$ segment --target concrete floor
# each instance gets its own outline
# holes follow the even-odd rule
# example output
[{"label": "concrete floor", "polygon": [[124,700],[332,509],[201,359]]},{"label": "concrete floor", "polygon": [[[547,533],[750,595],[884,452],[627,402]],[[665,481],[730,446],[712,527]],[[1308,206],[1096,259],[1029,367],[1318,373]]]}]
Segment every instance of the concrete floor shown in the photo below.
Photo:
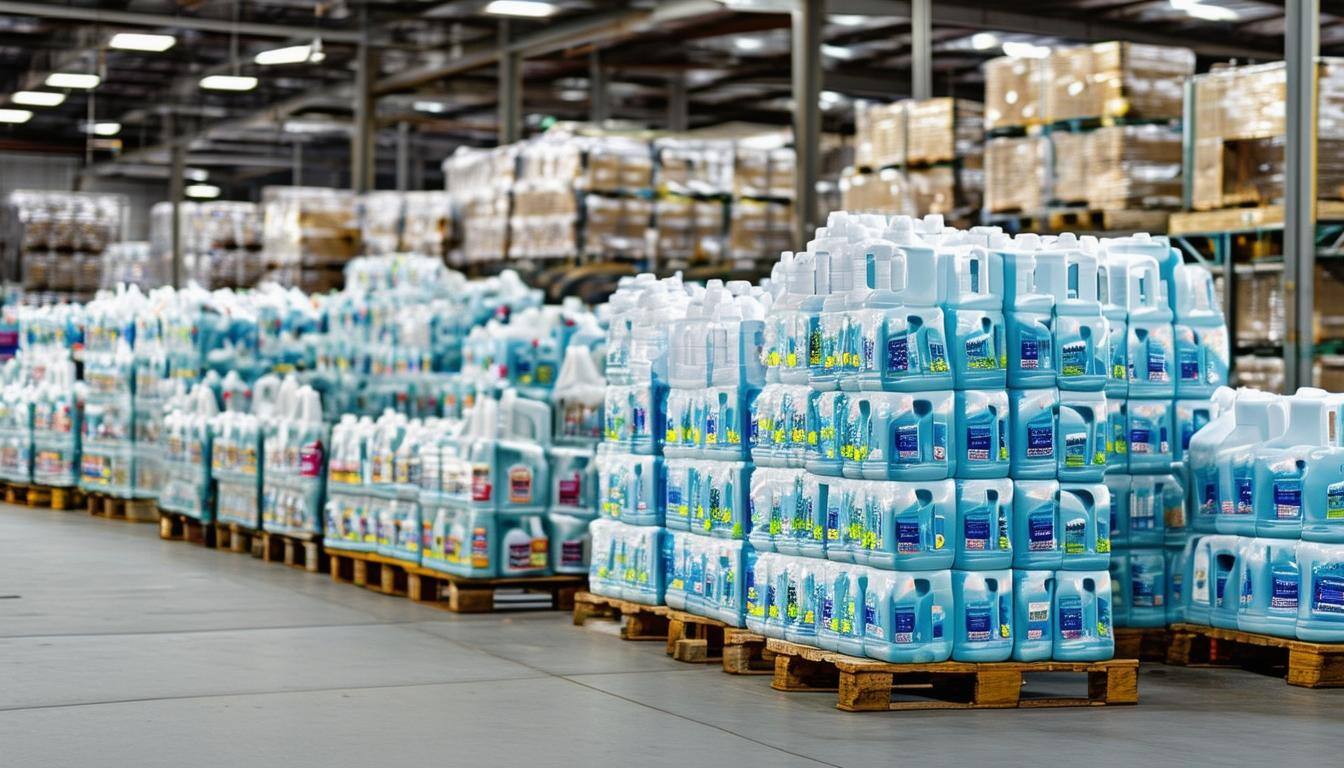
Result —
[{"label": "concrete floor", "polygon": [[1177,764],[1329,765],[1344,752],[1344,691],[1307,691],[1249,672],[1144,666],[1138,707],[855,714],[834,711],[835,694],[788,694],[771,691],[766,677],[731,677],[712,667],[673,663],[658,644],[622,642],[609,621],[575,629],[560,612],[455,615],[241,556],[158,539],[155,527],[0,504],[0,766],[47,766],[403,766],[842,766],[1063,763],[1132,768],[1146,760]]}]

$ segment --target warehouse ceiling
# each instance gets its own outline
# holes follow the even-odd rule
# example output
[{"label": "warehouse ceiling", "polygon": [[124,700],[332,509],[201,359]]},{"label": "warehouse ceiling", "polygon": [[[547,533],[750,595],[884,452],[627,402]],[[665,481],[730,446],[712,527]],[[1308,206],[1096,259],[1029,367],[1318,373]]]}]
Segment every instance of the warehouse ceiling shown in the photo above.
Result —
[{"label": "warehouse ceiling", "polygon": [[[532,129],[552,120],[584,120],[590,115],[590,77],[606,78],[610,118],[636,125],[663,128],[673,84],[685,83],[691,128],[734,122],[787,125],[791,117],[789,0],[551,0],[552,14],[545,19],[493,16],[481,0],[31,0],[0,0],[0,109],[28,109],[34,116],[23,124],[0,124],[0,150],[83,153],[93,173],[165,176],[172,136],[187,142],[187,164],[238,184],[285,181],[297,161],[315,183],[339,183],[348,158],[359,44],[366,39],[374,61],[380,171],[389,176],[398,124],[406,124],[417,158],[432,165],[461,144],[493,144],[501,33],[524,58],[523,110]],[[1006,51],[1030,56],[1034,46],[1115,39],[1188,46],[1198,53],[1200,71],[1225,60],[1262,61],[1281,58],[1284,4],[1255,0],[1059,0],[1052,2],[933,0],[934,94],[981,97],[981,63]],[[892,100],[907,95],[910,79],[910,3],[897,0],[827,0],[822,106],[827,129],[848,128],[854,99]],[[1344,0],[1323,0],[1322,54],[1344,55]],[[113,35],[126,32],[172,35],[173,45],[160,53],[112,48]],[[256,77],[256,87],[245,91],[206,90],[200,80],[211,75]],[[101,82],[91,90],[46,85],[50,73],[96,74]],[[307,60],[271,65],[257,63],[258,53],[307,45]],[[59,106],[30,106],[13,103],[22,90],[64,95]]]}]

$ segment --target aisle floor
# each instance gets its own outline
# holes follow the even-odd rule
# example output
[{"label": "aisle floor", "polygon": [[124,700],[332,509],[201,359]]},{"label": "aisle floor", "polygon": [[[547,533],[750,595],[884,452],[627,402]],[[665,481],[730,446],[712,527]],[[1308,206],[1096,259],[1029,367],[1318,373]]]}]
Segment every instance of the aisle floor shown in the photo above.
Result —
[{"label": "aisle floor", "polygon": [[622,642],[609,621],[578,629],[560,612],[456,615],[241,556],[158,539],[156,527],[95,519],[88,516],[0,505],[0,766],[323,766],[414,765],[647,766],[878,766],[1082,761],[1091,766],[1135,766],[1146,760],[1186,764],[1333,764],[1344,750],[1343,691],[1307,691],[1250,672],[1143,666],[1138,707],[1000,711],[849,714],[834,710],[834,694],[788,694],[771,691],[766,677],[731,677],[711,667],[673,663],[658,644]]}]

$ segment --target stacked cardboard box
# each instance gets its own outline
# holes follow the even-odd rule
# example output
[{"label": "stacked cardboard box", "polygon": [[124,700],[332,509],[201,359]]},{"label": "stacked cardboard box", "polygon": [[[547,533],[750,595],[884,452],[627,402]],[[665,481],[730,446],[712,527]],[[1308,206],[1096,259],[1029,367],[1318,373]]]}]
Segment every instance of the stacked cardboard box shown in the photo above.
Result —
[{"label": "stacked cardboard box", "polygon": [[705,200],[671,194],[656,199],[654,210],[656,253],[661,265],[674,267],[715,261],[721,256],[723,248],[725,202],[717,199]]},{"label": "stacked cardboard box", "polygon": [[342,285],[341,271],[345,264],[360,253],[360,226],[355,195],[347,191],[321,188],[293,187],[268,187],[263,190],[263,233],[265,262],[271,272],[269,277],[309,292],[320,292]]},{"label": "stacked cardboard box", "polygon": [[[1234,337],[1238,346],[1262,346],[1283,344],[1286,338],[1283,272],[1281,264],[1272,263],[1263,265],[1237,265],[1236,286],[1236,315]],[[1315,313],[1311,332],[1314,342],[1344,340],[1344,274],[1336,270],[1332,265],[1318,264],[1316,268],[1315,289]]]},{"label": "stacked cardboard box", "polygon": [[380,255],[411,252],[442,257],[446,252],[452,232],[452,201],[446,192],[438,191],[399,192],[394,190],[364,193],[360,202],[360,213],[363,249],[366,255]]},{"label": "stacked cardboard box", "polygon": [[734,150],[732,142],[725,140],[694,140],[674,138],[662,138],[654,141],[654,150],[657,158],[656,171],[657,186],[661,191],[683,194],[715,195],[728,194],[732,189]]},{"label": "stacked cardboard box", "polygon": [[101,256],[110,245],[122,239],[128,202],[122,195],[94,193],[75,193],[17,190],[9,195],[3,206],[8,238],[13,244],[6,246],[12,260],[4,271],[9,279],[17,278],[27,292],[49,303],[65,300],[87,300],[100,285],[102,272]]},{"label": "stacked cardboard box", "polygon": [[794,194],[796,157],[792,148],[760,149],[739,146],[735,154],[733,190],[736,197],[790,199]]},{"label": "stacked cardboard box", "polygon": [[853,167],[843,170],[839,183],[842,209],[853,212],[874,212],[911,215],[915,213],[907,180],[898,168],[885,168],[875,172],[863,172]]},{"label": "stacked cardboard box", "polygon": [[983,105],[969,100],[947,98],[906,101],[906,143],[905,162],[911,165],[942,163],[973,155],[979,155],[982,151],[984,115]]},{"label": "stacked cardboard box", "polygon": [[1034,212],[1042,209],[1046,201],[1047,163],[1048,140],[1042,137],[999,137],[987,141],[985,147],[985,182],[984,205],[991,212]]},{"label": "stacked cardboard box", "polygon": [[855,113],[856,130],[855,163],[859,168],[874,169],[903,163],[905,156],[906,134],[906,102],[883,104],[860,102]]},{"label": "stacked cardboard box", "polygon": [[585,220],[583,249],[586,254],[606,258],[642,258],[648,253],[650,225],[654,207],[654,201],[639,197],[615,197],[589,193],[584,196]]},{"label": "stacked cardboard box", "polygon": [[508,247],[510,204],[510,196],[518,166],[518,145],[507,145],[487,150],[461,147],[443,163],[446,187],[457,215],[461,231],[460,250],[449,258],[455,263],[497,261],[504,258]]},{"label": "stacked cardboard box", "polygon": [[1150,124],[1103,127],[1087,134],[1085,149],[1086,157],[1085,185],[1087,206],[1095,210],[1179,208],[1182,200],[1182,135],[1167,125]]},{"label": "stacked cardboard box", "polygon": [[1092,45],[1054,49],[1045,61],[1044,116],[1047,122],[1083,118],[1163,119],[1180,117],[1183,109],[1184,79],[1194,73],[1195,57],[1190,49],[1119,42],[1107,42]]},{"label": "stacked cardboard box", "polygon": [[794,249],[794,236],[792,228],[792,204],[787,202],[740,199],[734,201],[729,230],[729,257],[737,263],[759,262],[772,254]]}]

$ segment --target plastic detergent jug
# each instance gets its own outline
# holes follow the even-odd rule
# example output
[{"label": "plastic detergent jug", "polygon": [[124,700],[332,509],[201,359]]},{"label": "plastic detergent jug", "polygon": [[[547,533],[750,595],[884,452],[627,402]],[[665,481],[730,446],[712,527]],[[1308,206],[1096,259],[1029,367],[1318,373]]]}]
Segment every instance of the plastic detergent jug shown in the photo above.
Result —
[{"label": "plastic detergent jug", "polygon": [[[809,448],[808,437],[810,401],[819,395],[805,385],[767,384],[752,403],[747,439],[752,459],[757,466],[788,467],[805,467]],[[669,398],[670,404],[672,397],[681,394],[675,390]]]},{"label": "plastic detergent jug", "polygon": [[1185,580],[1187,575],[1189,558],[1195,538],[1190,536],[1182,547],[1169,547],[1165,549],[1167,593],[1166,608],[1167,625],[1186,621],[1185,606],[1185,595],[1186,587]]},{"label": "plastic detergent jug", "polygon": [[1009,424],[1009,399],[1006,391],[981,390],[958,390],[955,396],[955,426],[952,442],[959,450],[955,458],[955,473],[958,478],[1004,478],[1008,476],[1010,464],[1008,444]]},{"label": "plastic detergent jug", "polygon": [[[1112,546],[1116,548],[1130,547],[1130,535],[1132,507],[1132,477],[1125,474],[1107,474],[1104,480],[1110,499],[1109,523],[1111,534]],[[1148,508],[1140,509],[1140,513],[1152,514]]]},{"label": "plastic detergent jug", "polygon": [[758,554],[751,566],[746,572],[746,579],[744,584],[745,604],[745,625],[751,631],[765,636],[768,615],[769,599],[773,595],[774,571],[782,557],[774,553],[765,552]]},{"label": "plastic detergent jug", "polygon": [[806,385],[808,378],[810,330],[817,317],[816,254],[784,252],[778,265],[784,283],[783,290],[772,305],[765,326],[765,360],[767,368],[767,380]]},{"label": "plastic detergent jug", "polygon": [[1175,462],[1185,462],[1192,436],[1211,422],[1223,408],[1230,407],[1234,391],[1226,387],[1219,387],[1212,398],[1223,398],[1226,402],[1221,406],[1217,399],[1177,400],[1173,406],[1176,439],[1174,445],[1173,458]]},{"label": "plastic detergent jug", "polygon": [[997,570],[1011,567],[1013,563],[1011,535],[1014,500],[1014,485],[1012,479],[1003,478],[980,480],[956,480],[956,520],[953,531],[955,554],[954,567],[961,570]]},{"label": "plastic detergent jug", "polygon": [[1012,570],[970,571],[955,570],[951,573],[955,622],[954,623],[952,660],[966,662],[987,662],[1004,661],[1011,657],[1014,643],[1013,620]]},{"label": "plastic detergent jug", "polygon": [[783,638],[791,642],[816,645],[817,619],[821,612],[822,596],[824,592],[825,562],[808,558],[791,558],[785,568],[786,582],[784,590]]},{"label": "plastic detergent jug", "polygon": [[[942,307],[938,305],[938,253],[934,248],[919,241],[911,231],[914,225],[907,217],[898,216],[893,218],[885,237],[898,244],[905,260],[893,259],[891,263],[891,286],[898,289],[898,306],[885,308],[878,354],[882,371],[882,390],[909,392],[953,389],[953,378],[944,334],[945,322]],[[941,231],[941,217],[938,217],[937,229]],[[903,264],[904,276],[898,273]]]},{"label": "plastic detergent jug", "polygon": [[848,414],[848,395],[838,392],[822,392],[811,398],[808,403],[806,468],[810,472],[821,475],[840,477],[843,473],[844,457],[849,439],[846,433]]},{"label": "plastic detergent jug", "polygon": [[832,391],[838,389],[845,351],[843,347],[850,319],[848,303],[854,284],[853,263],[847,236],[843,233],[833,233],[830,226],[817,230],[817,236],[807,249],[818,254],[816,273],[819,293],[825,288],[818,317],[817,328],[820,344],[820,354],[809,353],[809,383],[819,391]]},{"label": "plastic detergent jug", "polygon": [[1141,627],[1158,627],[1166,625],[1166,556],[1161,548],[1143,548],[1116,552],[1114,559],[1124,561],[1127,580],[1124,584],[1119,585],[1125,599],[1126,619],[1124,626]]},{"label": "plastic detergent jug", "polygon": [[589,517],[552,512],[547,515],[547,533],[550,549],[550,568],[554,574],[583,574],[588,572],[591,540],[588,530]]},{"label": "plastic detergent jug", "polygon": [[1056,369],[1053,353],[1054,300],[1052,295],[1040,287],[1036,273],[1036,259],[1041,247],[1039,235],[1019,234],[999,252],[1004,268],[1004,288],[1003,307],[1005,318],[1007,345],[1007,384],[1013,388],[1039,388],[1056,386]]},{"label": "plastic detergent jug", "polygon": [[1344,547],[1337,544],[1303,542],[1298,547],[1298,562],[1302,579],[1297,626],[1297,638],[1313,642],[1344,642]]},{"label": "plastic detergent jug", "polygon": [[594,513],[597,503],[597,487],[594,449],[590,447],[568,446],[553,446],[548,451],[551,483],[549,509],[553,512],[573,515],[590,516]]},{"label": "plastic detergent jug", "polygon": [[1059,511],[1060,484],[1054,480],[1015,480],[1011,541],[1014,568],[1037,570],[1055,570],[1061,567],[1063,551]]},{"label": "plastic detergent jug", "polygon": [[[841,373],[840,388],[851,391],[863,390],[875,391],[883,389],[884,371],[883,339],[887,312],[902,307],[898,282],[904,278],[904,255],[889,241],[869,237],[855,244],[854,290],[851,294],[851,310],[846,342],[845,365]],[[900,274],[893,283],[893,271]]]},{"label": "plastic detergent jug", "polygon": [[1235,401],[1242,391],[1219,387],[1212,401],[1216,407],[1212,420],[1192,436],[1184,455],[1190,481],[1190,500],[1188,504],[1191,529],[1197,532],[1210,533],[1216,531],[1216,521],[1219,508],[1216,456],[1219,445],[1236,428]]},{"label": "plastic detergent jug", "polygon": [[1208,559],[1211,589],[1209,620],[1209,625],[1236,630],[1239,605],[1239,593],[1242,582],[1242,574],[1240,557],[1243,538],[1236,536],[1221,535],[1208,537]]},{"label": "plastic detergent jug", "polygon": [[1055,572],[1046,570],[1016,570],[1012,571],[1013,583],[1014,621],[1016,631],[1012,655],[1013,660],[1022,662],[1045,661],[1052,658],[1054,630],[1052,605],[1054,597]]},{"label": "plastic detergent jug", "polygon": [[1128,397],[1128,327],[1127,286],[1125,262],[1123,258],[1115,259],[1103,256],[1097,274],[1097,291],[1103,314],[1107,321],[1106,349],[1107,375],[1104,390],[1110,399]]},{"label": "plastic detergent jug", "polygon": [[942,298],[953,381],[958,389],[1004,390],[1007,385],[1007,342],[1003,302],[1003,260],[999,250],[1008,243],[1008,237],[1000,233],[989,236],[989,247],[965,246],[951,249],[943,254],[940,265],[943,274],[939,282],[945,292]]},{"label": "plastic detergent jug", "polygon": [[922,482],[882,482],[873,484],[872,491],[876,496],[880,514],[877,527],[869,529],[864,555],[864,564],[886,569],[908,571],[936,570],[950,568],[955,558],[955,547],[948,537],[956,528],[955,484],[950,480]]},{"label": "plastic detergent jug", "polygon": [[1145,256],[1132,254],[1125,257],[1128,313],[1127,345],[1129,382],[1128,398],[1160,398],[1171,399],[1175,394],[1175,367],[1172,322],[1172,314],[1157,261]]},{"label": "plastic detergent jug", "polygon": [[837,562],[856,563],[856,553],[861,549],[866,513],[864,506],[867,501],[867,488],[872,483],[838,478],[822,478],[814,485],[811,475],[805,481],[805,493],[810,497],[814,497],[819,501],[825,499],[826,558]]},{"label": "plastic detergent jug", "polygon": [[1101,483],[1061,483],[1059,495],[1059,521],[1062,532],[1062,555],[1061,568],[1068,570],[1088,570],[1105,569],[1109,561],[1111,549],[1109,526],[1110,499],[1106,486]]},{"label": "plastic detergent jug", "polygon": [[812,475],[800,470],[790,470],[783,478],[783,489],[782,506],[786,515],[791,511],[792,521],[787,523],[781,543],[797,555],[822,559],[826,558],[831,532],[828,528],[827,514],[830,479]]},{"label": "plastic detergent jug", "polygon": [[1058,403],[1058,391],[1051,387],[1042,389],[1009,390],[1011,428],[1010,453],[1011,477],[1023,479],[1039,479],[1056,478],[1057,466],[1055,451],[1056,439],[1056,414]]},{"label": "plastic detergent jug", "polygon": [[846,476],[877,480],[937,480],[952,476],[954,458],[948,444],[951,432],[953,395],[951,391],[898,393],[885,392],[854,395],[848,402],[847,434],[849,445],[842,471]]},{"label": "plastic detergent jug", "polygon": [[1128,471],[1128,401],[1122,397],[1114,399],[1108,395],[1106,406],[1106,422],[1105,445],[1107,454],[1106,473],[1124,473]]},{"label": "plastic detergent jug", "polygon": [[704,462],[694,459],[685,459],[675,458],[666,460],[664,464],[665,470],[664,524],[669,530],[688,531],[693,527],[693,521],[706,515],[705,483],[706,479],[702,473]]},{"label": "plastic detergent jug", "polygon": [[1053,659],[1060,661],[1096,661],[1112,658],[1114,654],[1114,632],[1111,608],[1111,585],[1108,571],[1062,571],[1057,573],[1053,609],[1055,624],[1053,647]]},{"label": "plastic detergent jug", "polygon": [[1169,470],[1174,459],[1172,436],[1174,431],[1171,400],[1131,399],[1126,402],[1126,412],[1128,423],[1127,449],[1128,455],[1128,470],[1133,473],[1164,472]]},{"label": "plastic detergent jug", "polygon": [[855,655],[862,655],[862,644],[863,630],[859,611],[863,605],[864,594],[868,580],[867,569],[860,566],[828,562],[823,566],[820,576],[823,580],[821,599],[821,609],[818,617],[816,643],[819,648],[847,653],[841,646],[853,649]]},{"label": "plastic detergent jug", "polygon": [[1074,391],[1060,390],[1056,432],[1056,446],[1057,476],[1062,481],[1087,482],[1101,482],[1105,473],[1107,454],[1105,442],[1107,406],[1105,394],[1099,391]]},{"label": "plastic detergent jug", "polygon": [[1301,538],[1303,519],[1303,477],[1312,449],[1332,446],[1338,437],[1332,434],[1337,417],[1337,404],[1327,400],[1324,390],[1302,387],[1296,394],[1286,398],[1287,425],[1281,436],[1252,447],[1253,474],[1252,497],[1255,519],[1252,531],[1255,535],[1283,539]]},{"label": "plastic detergent jug", "polygon": [[[1161,543],[1166,546],[1182,547],[1189,527],[1187,511],[1187,495],[1185,485],[1180,476],[1173,474],[1158,476],[1153,480],[1153,495],[1154,503],[1158,508],[1154,514],[1154,523],[1161,534]],[[1137,544],[1157,546],[1157,534],[1150,530],[1135,528],[1133,519],[1131,516],[1131,540]]]},{"label": "plastic detergent jug", "polygon": [[1215,527],[1219,533],[1254,535],[1255,519],[1253,501],[1253,486],[1255,473],[1254,454],[1256,447],[1281,434],[1284,423],[1281,400],[1278,396],[1252,391],[1244,391],[1238,395],[1234,408],[1236,424],[1218,446],[1216,456],[1218,499],[1219,504]]},{"label": "plastic detergent jug", "polygon": [[1210,560],[1210,539],[1220,538],[1216,535],[1191,537],[1185,549],[1182,586],[1183,594],[1183,618],[1190,623],[1208,625],[1213,596],[1213,591],[1211,583],[1212,572]]},{"label": "plastic detergent jug", "polygon": [[602,439],[602,409],[605,398],[605,382],[587,348],[572,344],[566,351],[552,394],[555,416],[553,435],[557,444],[577,443],[590,444]]},{"label": "plastic detergent jug", "polygon": [[1053,298],[1054,309],[1053,334],[1053,355],[1056,362],[1056,385],[1062,390],[1100,391],[1104,388],[1107,376],[1107,327],[1097,292],[1098,257],[1095,252],[1083,249],[1077,238],[1071,233],[1064,233],[1050,241],[1036,254],[1036,284]]},{"label": "plastic detergent jug", "polygon": [[1298,560],[1299,542],[1279,539],[1253,538],[1244,541],[1241,551],[1241,563],[1243,575],[1237,621],[1239,630],[1295,638],[1302,581]]},{"label": "plastic detergent jug", "polygon": [[893,663],[928,663],[945,661],[951,656],[953,643],[945,625],[953,612],[953,595],[950,570],[897,573],[875,570],[869,577],[864,599],[863,651],[865,656]]},{"label": "plastic detergent jug", "polygon": [[1306,455],[1302,478],[1303,519],[1301,536],[1304,541],[1328,543],[1344,543],[1344,447],[1340,447],[1337,441],[1333,441],[1326,447],[1313,448]]},{"label": "plastic detergent jug", "polygon": [[782,535],[785,517],[792,518],[792,509],[786,509],[786,493],[792,491],[790,486],[786,492],[785,477],[787,470],[769,467],[759,467],[752,474],[748,500],[749,511],[752,521],[748,539],[756,550],[762,552],[778,551],[776,539]]},{"label": "plastic detergent jug", "polygon": [[1216,388],[1228,382],[1230,350],[1226,320],[1217,302],[1212,275],[1209,269],[1193,264],[1177,264],[1174,269],[1175,311],[1174,334],[1177,379],[1176,384],[1177,397],[1186,398],[1210,397]]},{"label": "plastic detergent jug", "polygon": [[604,444],[598,448],[597,460],[599,511],[601,515],[635,525],[661,526],[664,522],[664,506],[662,502],[665,496],[663,484],[662,459],[656,456],[623,454]]}]

